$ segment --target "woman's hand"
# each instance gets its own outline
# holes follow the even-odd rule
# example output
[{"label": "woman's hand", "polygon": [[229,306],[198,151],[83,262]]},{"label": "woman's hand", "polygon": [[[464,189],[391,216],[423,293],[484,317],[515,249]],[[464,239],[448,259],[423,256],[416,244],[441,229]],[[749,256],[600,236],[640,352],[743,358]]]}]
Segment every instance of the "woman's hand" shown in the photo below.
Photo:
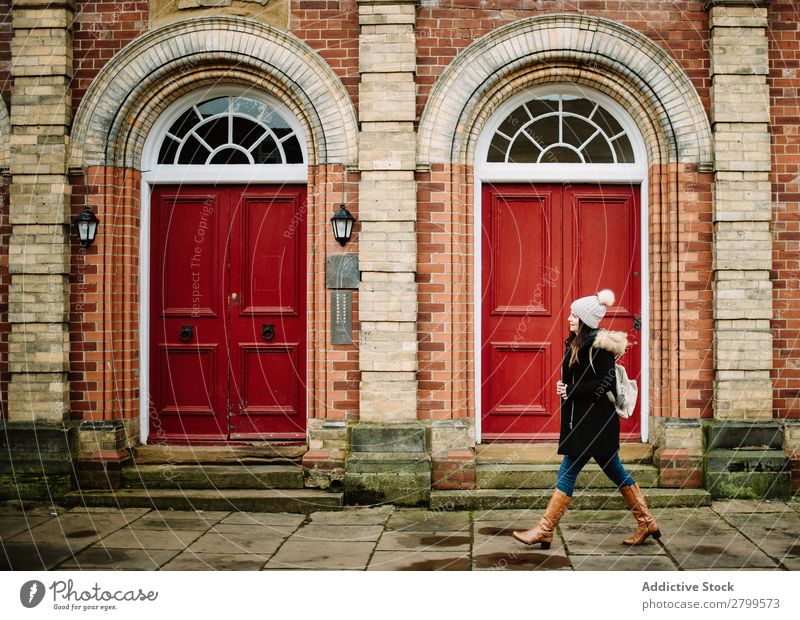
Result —
[{"label": "woman's hand", "polygon": [[566,384],[561,381],[558,381],[556,385],[557,393],[561,398],[566,399],[566,388],[567,388]]}]

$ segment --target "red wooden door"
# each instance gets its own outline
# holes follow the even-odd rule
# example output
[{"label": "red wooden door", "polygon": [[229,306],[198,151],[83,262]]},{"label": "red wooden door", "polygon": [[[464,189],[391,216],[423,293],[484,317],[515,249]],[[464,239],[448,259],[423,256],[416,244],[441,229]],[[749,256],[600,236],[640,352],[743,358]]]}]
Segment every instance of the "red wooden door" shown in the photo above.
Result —
[{"label": "red wooden door", "polygon": [[[559,401],[555,389],[568,330],[567,320],[572,300],[611,287],[618,300],[609,310],[600,326],[628,332],[634,346],[621,360],[631,377],[640,378],[640,353],[637,327],[640,321],[639,210],[639,189],[621,186],[521,185],[484,185],[482,195],[482,332],[481,369],[482,439],[557,440],[559,431]],[[639,438],[639,404],[631,419],[622,421],[622,438]]]},{"label": "red wooden door", "polygon": [[[305,187],[262,187],[158,186],[152,193],[151,242],[150,441],[195,441],[246,438],[297,438],[305,435]],[[262,337],[261,323],[274,325],[270,341]]]}]

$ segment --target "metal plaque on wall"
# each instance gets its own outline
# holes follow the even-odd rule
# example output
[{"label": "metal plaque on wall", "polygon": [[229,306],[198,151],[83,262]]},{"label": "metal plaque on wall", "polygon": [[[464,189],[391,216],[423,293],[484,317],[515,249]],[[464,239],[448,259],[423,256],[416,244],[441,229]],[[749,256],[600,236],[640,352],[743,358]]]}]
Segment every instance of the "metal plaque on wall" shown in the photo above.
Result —
[{"label": "metal plaque on wall", "polygon": [[331,344],[352,344],[352,291],[346,290],[331,290]]},{"label": "metal plaque on wall", "polygon": [[358,258],[358,254],[344,254],[342,255],[328,255],[326,258],[326,284],[327,288],[336,289],[357,289],[360,281],[360,275]]}]

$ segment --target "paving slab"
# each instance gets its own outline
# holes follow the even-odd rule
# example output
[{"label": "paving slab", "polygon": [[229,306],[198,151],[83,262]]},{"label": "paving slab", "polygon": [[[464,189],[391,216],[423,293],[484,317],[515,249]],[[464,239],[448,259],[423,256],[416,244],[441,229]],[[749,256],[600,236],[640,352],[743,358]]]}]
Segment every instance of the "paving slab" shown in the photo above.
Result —
[{"label": "paving slab", "polygon": [[286,538],[282,535],[267,535],[262,533],[256,536],[251,533],[228,533],[206,532],[188,546],[187,551],[198,554],[206,553],[219,554],[229,553],[234,554],[252,553],[269,557],[279,548]]},{"label": "paving slab", "polygon": [[738,570],[747,570],[758,567],[775,567],[777,563],[744,537],[740,535],[731,535],[727,536],[706,536],[701,539],[693,538],[672,541],[667,548],[670,554],[679,564],[682,569],[697,568],[724,568]]},{"label": "paving slab", "polygon": [[[297,527],[305,521],[305,515],[293,513],[270,513],[238,512],[232,512],[221,520],[219,524],[232,524],[253,525],[258,524],[276,526],[283,528]],[[338,513],[328,513],[331,514],[340,514]]]},{"label": "paving slab", "polygon": [[555,555],[565,555],[564,543],[562,538],[555,534],[549,550],[543,551],[539,543],[531,546],[524,544],[509,535],[493,536],[495,537],[476,536],[473,545],[473,556],[484,555],[498,553],[516,553],[539,552],[549,553]]},{"label": "paving slab", "polygon": [[103,514],[99,515],[75,514],[62,514],[8,539],[12,543],[43,543],[69,546],[75,552],[92,544],[111,533],[124,527],[128,524],[128,520],[123,516]]},{"label": "paving slab", "polygon": [[156,570],[176,555],[180,551],[173,549],[138,549],[105,547],[98,543],[82,551],[69,560],[59,565],[57,570]]},{"label": "paving slab", "polygon": [[640,555],[649,556],[666,554],[665,548],[654,539],[649,538],[641,545],[623,545],[623,539],[632,534],[633,530],[621,527],[610,530],[606,530],[593,526],[585,526],[580,529],[572,529],[565,527],[561,530],[569,554],[588,555],[602,555],[617,556]]},{"label": "paving slab", "polygon": [[12,516],[2,515],[0,518],[0,541],[8,540],[16,535],[26,531],[48,520],[54,518],[49,516]]},{"label": "paving slab", "polygon": [[67,544],[39,543],[35,544],[17,543],[3,543],[0,553],[0,570],[50,570],[60,563],[73,557],[73,549]]},{"label": "paving slab", "polygon": [[470,513],[465,511],[454,512],[440,511],[431,511],[420,509],[400,509],[391,515],[386,524],[386,530],[425,531],[452,531],[469,530],[470,524]]},{"label": "paving slab", "polygon": [[25,515],[48,516],[55,514],[64,514],[69,510],[65,507],[45,502],[9,500],[0,503],[0,514],[9,515]]},{"label": "paving slab", "polygon": [[712,502],[711,508],[716,512],[721,514],[740,513],[757,513],[784,512],[793,508],[786,502],[782,500],[716,500]]},{"label": "paving slab", "polygon": [[787,513],[768,513],[736,514],[726,515],[725,519],[738,529],[749,536],[760,540],[765,537],[796,537],[800,531],[800,516],[791,511]]},{"label": "paving slab", "polygon": [[393,506],[381,506],[374,508],[361,508],[345,507],[340,511],[333,512],[327,511],[314,512],[310,516],[310,523],[318,525],[381,525],[385,524],[387,520],[396,510]]},{"label": "paving slab", "polygon": [[447,532],[403,531],[388,531],[383,534],[375,550],[379,551],[414,550],[425,551],[438,551],[469,552],[472,541],[468,531],[456,532]]},{"label": "paving slab", "polygon": [[591,571],[674,571],[678,567],[668,557],[661,555],[648,556],[640,555],[609,556],[595,555],[580,555],[571,553],[569,557],[574,570]]},{"label": "paving slab", "polygon": [[248,534],[252,536],[280,536],[287,537],[297,530],[298,526],[294,525],[251,524],[242,524],[221,522],[210,527],[208,531],[223,534]]},{"label": "paving slab", "polygon": [[118,549],[163,550],[182,550],[188,546],[204,533],[197,530],[157,530],[124,528],[105,537],[101,541],[102,545],[109,548]]},{"label": "paving slab", "polygon": [[221,554],[211,553],[195,553],[184,551],[162,566],[160,570],[171,571],[175,570],[184,571],[208,571],[212,570],[223,571],[248,570],[259,570],[269,557],[256,554],[243,554],[225,553]]},{"label": "paving slab", "polygon": [[141,529],[149,528],[156,529],[179,529],[183,530],[196,529],[204,530],[219,522],[232,513],[217,511],[210,512],[196,511],[162,511],[152,510],[135,521],[135,527]]},{"label": "paving slab", "polygon": [[335,541],[374,542],[380,537],[384,530],[382,525],[345,526],[341,525],[316,525],[314,523],[304,526],[296,530],[292,536],[291,540],[296,541],[320,542]]},{"label": "paving slab", "polygon": [[264,567],[266,569],[320,569],[343,570],[361,570],[365,569],[375,546],[373,542],[315,542],[295,540],[288,540]]},{"label": "paving slab", "polygon": [[488,550],[477,553],[473,552],[472,565],[473,570],[494,570],[498,571],[515,570],[571,570],[571,566],[568,558],[563,552],[559,552],[554,545],[550,550],[542,551],[535,548],[524,547],[521,545],[516,551],[492,551]]},{"label": "paving slab", "polygon": [[470,563],[469,552],[447,551],[376,551],[367,570],[372,571],[442,571],[464,571],[470,569]]}]

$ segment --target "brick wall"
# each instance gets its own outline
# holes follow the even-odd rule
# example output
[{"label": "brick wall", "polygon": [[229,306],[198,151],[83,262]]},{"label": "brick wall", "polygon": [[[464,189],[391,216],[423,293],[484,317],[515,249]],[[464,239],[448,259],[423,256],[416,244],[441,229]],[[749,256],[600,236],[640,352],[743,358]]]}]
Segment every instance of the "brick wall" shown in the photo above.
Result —
[{"label": "brick wall", "polygon": [[776,417],[800,419],[800,349],[798,339],[800,332],[800,22],[800,7],[792,0],[774,0],[769,11],[770,70],[769,77],[771,104],[772,168],[771,172],[773,209],[771,227],[773,235],[773,269],[771,273],[774,309],[771,327],[774,335],[773,370],[772,375],[775,392],[774,403]]},{"label": "brick wall", "polygon": [[358,101],[359,68],[358,64],[359,36],[358,11],[355,0],[293,0],[290,4],[289,31],[317,51],[336,73],[346,88],[357,109]]},{"label": "brick wall", "polygon": [[426,0],[419,8],[417,19],[418,80],[417,111],[420,115],[431,87],[443,70],[462,49],[484,34],[509,22],[528,17],[552,13],[582,13],[618,21],[642,33],[654,41],[679,62],[696,87],[707,111],[709,107],[709,91],[708,16],[702,1],[685,2],[642,0],[621,1],[607,0],[500,0],[490,3],[480,0]]},{"label": "brick wall", "polygon": [[91,82],[103,66],[124,46],[148,28],[148,1],[130,2],[89,2],[77,2],[73,32],[74,48],[73,56],[74,66],[74,79],[72,84],[73,110],[77,108]]}]

